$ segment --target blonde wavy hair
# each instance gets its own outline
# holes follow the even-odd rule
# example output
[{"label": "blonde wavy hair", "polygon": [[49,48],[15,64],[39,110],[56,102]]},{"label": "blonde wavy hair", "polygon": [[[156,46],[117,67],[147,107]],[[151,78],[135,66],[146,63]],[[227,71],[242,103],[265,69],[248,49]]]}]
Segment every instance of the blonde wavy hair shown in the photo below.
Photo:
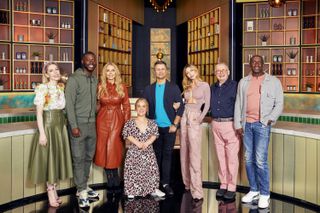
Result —
[{"label": "blonde wavy hair", "polygon": [[108,95],[107,86],[107,74],[106,76],[108,66],[113,66],[115,70],[115,81],[116,91],[120,97],[124,97],[125,95],[122,83],[121,74],[116,64],[112,63],[113,62],[109,62],[103,67],[102,72],[100,78],[100,86],[98,90],[98,100],[104,94]]},{"label": "blonde wavy hair", "polygon": [[200,73],[198,69],[195,65],[189,64],[188,64],[184,67],[183,72],[183,79],[182,84],[184,91],[190,89],[193,81],[187,77],[186,73],[186,69],[189,68],[193,70],[197,73],[196,79],[199,81],[203,81],[202,80],[200,76]]},{"label": "blonde wavy hair", "polygon": [[57,63],[55,62],[47,62],[49,63],[45,63],[43,68],[42,71],[42,83],[48,83],[49,81],[49,76],[47,75],[48,71],[48,67],[51,65],[55,65],[59,70],[60,71],[60,75],[61,75],[61,71]]}]

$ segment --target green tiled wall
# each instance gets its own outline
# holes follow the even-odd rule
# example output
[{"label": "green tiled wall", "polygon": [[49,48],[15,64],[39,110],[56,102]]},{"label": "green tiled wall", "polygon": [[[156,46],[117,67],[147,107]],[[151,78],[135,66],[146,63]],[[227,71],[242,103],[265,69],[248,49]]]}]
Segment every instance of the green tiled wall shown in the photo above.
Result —
[{"label": "green tiled wall", "polygon": [[308,124],[316,125],[320,125],[320,119],[318,118],[302,117],[285,116],[280,116],[278,120],[281,121],[292,122]]},{"label": "green tiled wall", "polygon": [[8,117],[0,117],[0,124],[5,124],[9,123],[22,122],[32,121],[36,121],[36,115],[34,114],[32,115],[20,115]]},{"label": "green tiled wall", "polygon": [[[312,118],[302,117],[284,116],[280,116],[278,120],[281,121],[291,122],[302,123],[307,124],[320,125],[320,118]],[[36,121],[36,116],[35,114],[31,114],[29,115],[21,115],[8,117],[4,117],[0,118],[0,124],[5,124],[9,123],[22,122],[32,121]]]}]

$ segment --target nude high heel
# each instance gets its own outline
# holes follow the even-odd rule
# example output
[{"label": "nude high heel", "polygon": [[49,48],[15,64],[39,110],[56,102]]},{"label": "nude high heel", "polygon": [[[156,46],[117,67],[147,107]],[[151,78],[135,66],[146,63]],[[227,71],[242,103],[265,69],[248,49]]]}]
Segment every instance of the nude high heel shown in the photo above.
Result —
[{"label": "nude high heel", "polygon": [[57,202],[60,204],[62,204],[62,199],[58,196],[56,188],[58,186],[55,184],[53,184],[55,197]]},{"label": "nude high heel", "polygon": [[47,184],[47,192],[49,201],[49,205],[52,207],[59,207],[59,205],[60,205],[56,199],[54,190],[54,186],[51,184]]}]

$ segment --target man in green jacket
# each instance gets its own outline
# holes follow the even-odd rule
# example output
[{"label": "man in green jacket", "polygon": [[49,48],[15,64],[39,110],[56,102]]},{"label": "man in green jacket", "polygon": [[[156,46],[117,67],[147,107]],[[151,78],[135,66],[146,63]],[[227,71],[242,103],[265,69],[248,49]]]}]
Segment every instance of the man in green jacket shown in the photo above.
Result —
[{"label": "man in green jacket", "polygon": [[89,202],[88,198],[98,197],[99,194],[87,186],[87,182],[89,177],[91,164],[95,153],[96,143],[96,128],[95,124],[96,102],[96,98],[97,78],[92,74],[96,67],[96,57],[94,53],[90,52],[86,52],[83,56],[81,61],[82,65],[82,68],[78,68],[69,78],[67,83],[65,92],[66,98],[66,109],[69,127],[73,164],[74,182],[77,188],[77,196],[79,196],[79,207],[89,207]]}]

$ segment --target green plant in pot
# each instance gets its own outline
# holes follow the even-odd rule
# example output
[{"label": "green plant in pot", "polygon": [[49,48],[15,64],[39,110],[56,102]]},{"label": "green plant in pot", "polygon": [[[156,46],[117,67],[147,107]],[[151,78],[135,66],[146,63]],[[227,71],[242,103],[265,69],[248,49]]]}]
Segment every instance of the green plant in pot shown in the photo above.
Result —
[{"label": "green plant in pot", "polygon": [[288,55],[289,59],[290,62],[293,63],[296,56],[297,56],[298,52],[299,51],[293,52],[295,51],[290,51],[285,53]]},{"label": "green plant in pot", "polygon": [[262,43],[262,46],[266,46],[267,44],[267,42],[270,36],[267,34],[262,34],[261,36],[260,34],[260,39]]},{"label": "green plant in pot", "polygon": [[3,90],[4,88],[4,84],[8,81],[0,77],[0,90]]},{"label": "green plant in pot", "polygon": [[35,60],[39,60],[39,58],[41,55],[41,53],[37,51],[35,52],[33,52],[32,55],[33,56]]},{"label": "green plant in pot", "polygon": [[52,32],[50,32],[47,34],[48,40],[49,38],[49,43],[54,43],[54,39],[56,36],[56,34]]},{"label": "green plant in pot", "polygon": [[307,92],[311,92],[314,85],[311,83],[307,82],[306,84],[306,88]]}]

